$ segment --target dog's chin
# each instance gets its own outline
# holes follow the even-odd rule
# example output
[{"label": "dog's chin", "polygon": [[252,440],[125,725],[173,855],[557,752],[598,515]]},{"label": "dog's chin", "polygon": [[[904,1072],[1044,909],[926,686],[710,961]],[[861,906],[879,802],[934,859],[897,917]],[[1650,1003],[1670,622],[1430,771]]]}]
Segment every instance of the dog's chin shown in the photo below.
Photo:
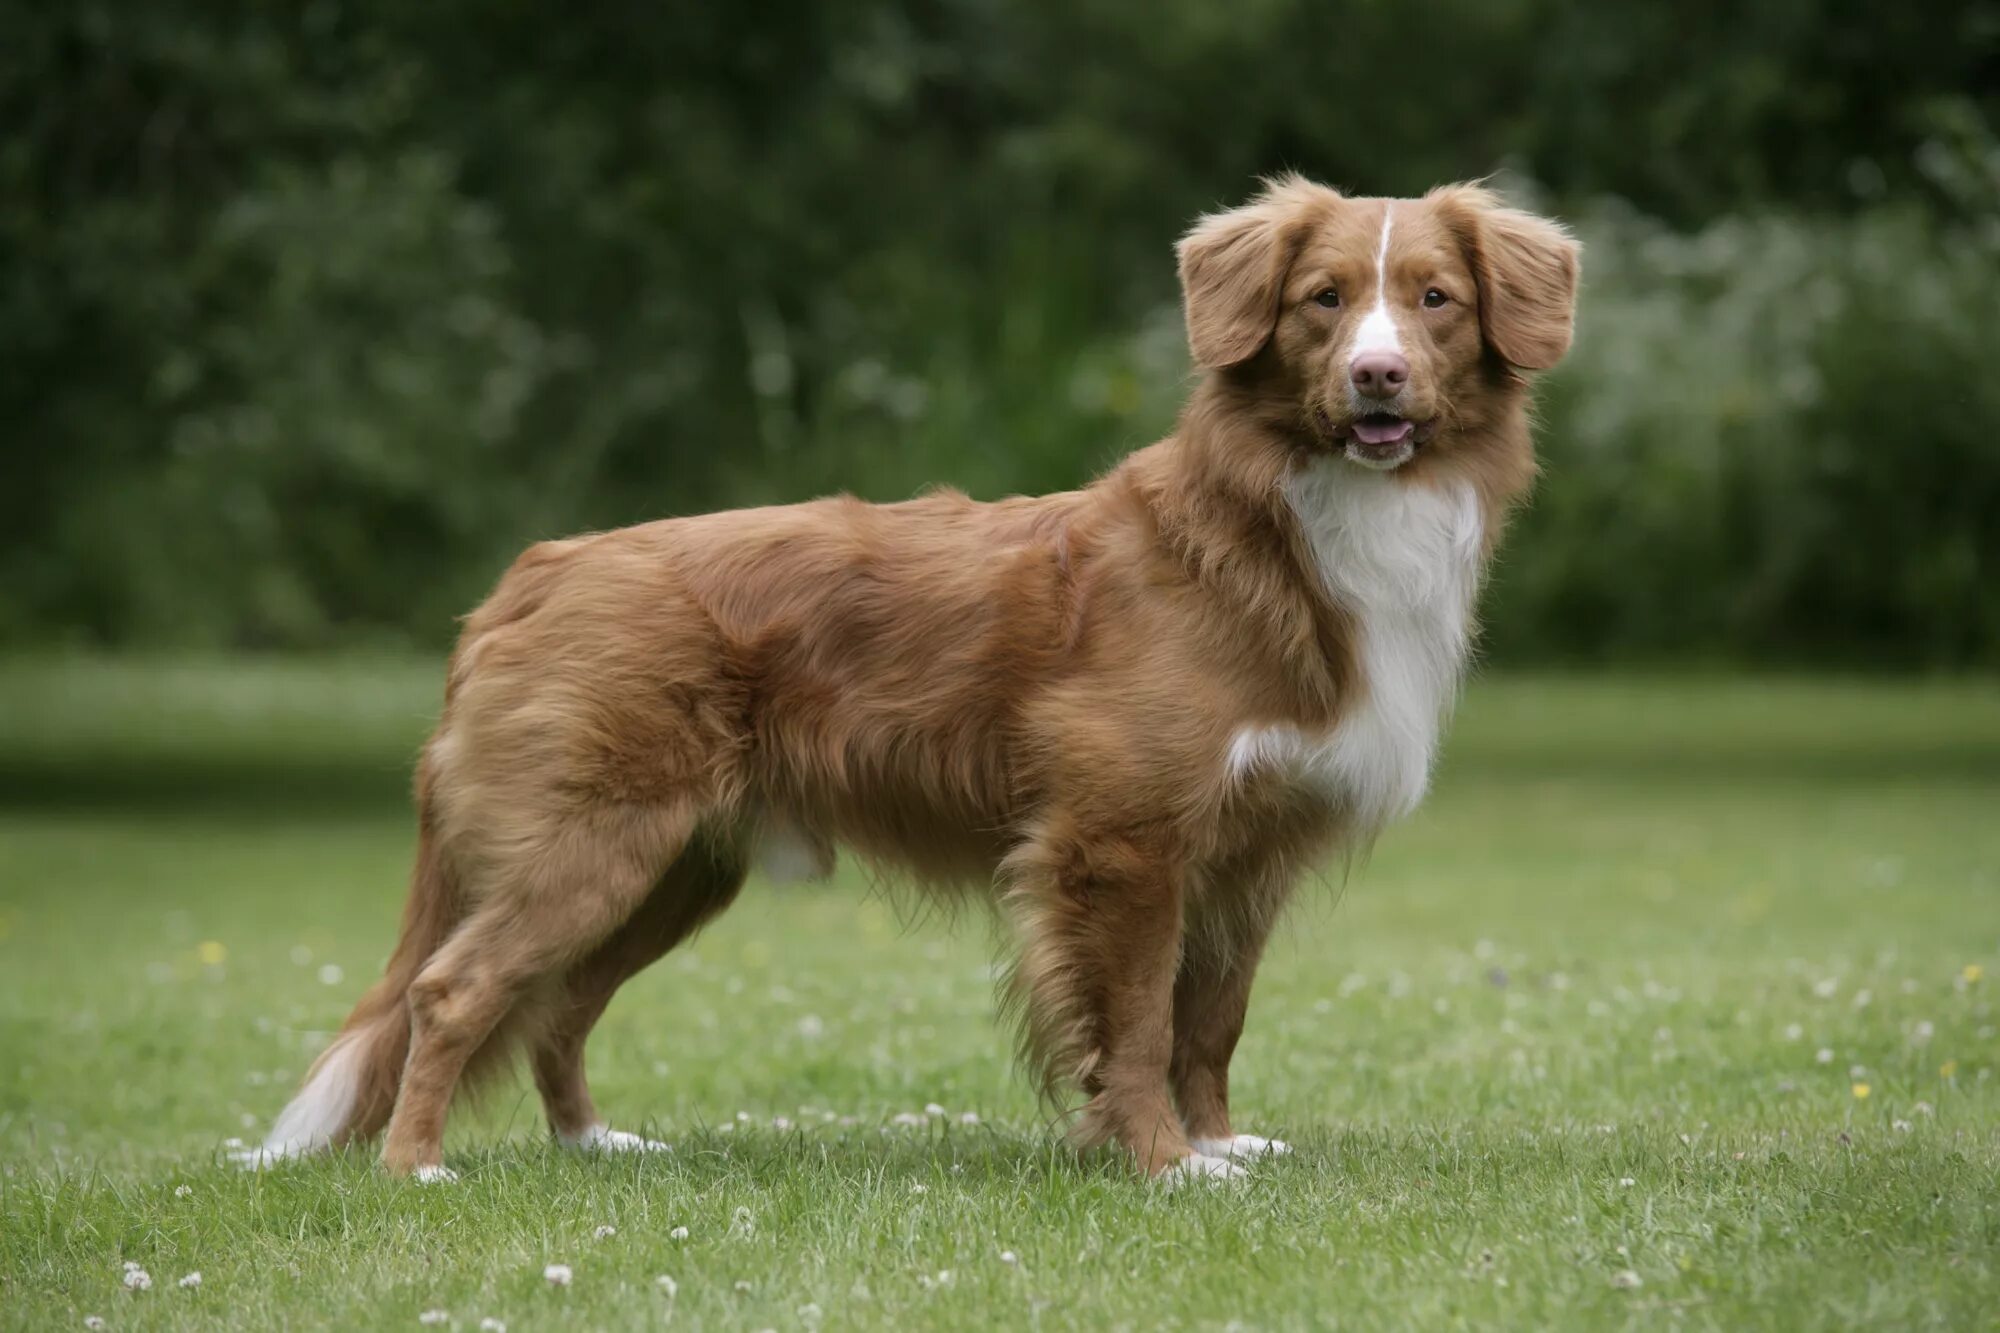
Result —
[{"label": "dog's chin", "polygon": [[1327,411],[1321,410],[1317,415],[1321,431],[1348,462],[1375,471],[1393,471],[1409,463],[1433,432],[1434,422],[1422,422],[1388,411],[1367,412],[1337,423]]},{"label": "dog's chin", "polygon": [[1344,442],[1343,455],[1347,460],[1370,470],[1388,472],[1403,466],[1416,455],[1415,439],[1405,438],[1388,445],[1373,445],[1351,438]]}]

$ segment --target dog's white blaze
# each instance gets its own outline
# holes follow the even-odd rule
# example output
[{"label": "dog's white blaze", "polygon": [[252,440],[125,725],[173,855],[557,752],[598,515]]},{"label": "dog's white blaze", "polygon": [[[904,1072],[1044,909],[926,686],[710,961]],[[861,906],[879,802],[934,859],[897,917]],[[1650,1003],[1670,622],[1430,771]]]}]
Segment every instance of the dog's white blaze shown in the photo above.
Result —
[{"label": "dog's white blaze", "polygon": [[321,1059],[306,1084],[278,1116],[260,1149],[244,1156],[245,1165],[260,1166],[288,1158],[305,1155],[330,1146],[335,1137],[346,1128],[357,1096],[363,1050],[354,1033],[337,1039]]},{"label": "dog's white blaze", "polygon": [[1232,778],[1274,767],[1325,793],[1369,831],[1413,812],[1425,794],[1442,729],[1456,696],[1469,646],[1471,604],[1477,588],[1482,525],[1477,499],[1468,484],[1444,488],[1401,484],[1385,474],[1365,471],[1323,458],[1290,476],[1285,491],[1312,548],[1327,593],[1353,616],[1362,694],[1348,705],[1331,734],[1309,735],[1289,725],[1243,727],[1231,738],[1226,761]]},{"label": "dog's white blaze", "polygon": [[1386,267],[1393,221],[1393,205],[1385,203],[1385,214],[1378,248],[1375,302],[1358,327],[1350,354],[1350,360],[1370,352],[1402,353],[1399,331],[1389,306]]}]

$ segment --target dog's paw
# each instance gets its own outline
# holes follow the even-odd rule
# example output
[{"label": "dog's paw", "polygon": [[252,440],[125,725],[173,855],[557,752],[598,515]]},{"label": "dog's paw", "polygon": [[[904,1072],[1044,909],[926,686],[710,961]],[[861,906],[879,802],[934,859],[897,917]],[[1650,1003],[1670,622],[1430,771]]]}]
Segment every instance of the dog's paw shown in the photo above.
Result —
[{"label": "dog's paw", "polygon": [[459,1178],[458,1173],[440,1164],[427,1164],[418,1166],[411,1172],[410,1179],[419,1185],[446,1184],[455,1183]]},{"label": "dog's paw", "polygon": [[563,1146],[584,1152],[632,1152],[651,1153],[672,1151],[672,1145],[635,1134],[610,1128],[603,1124],[595,1124],[576,1134],[558,1134],[558,1140]]},{"label": "dog's paw", "polygon": [[1240,1134],[1228,1139],[1195,1139],[1190,1142],[1197,1153],[1207,1156],[1234,1159],[1251,1159],[1289,1154],[1292,1150],[1290,1145],[1282,1141],[1249,1134]]},{"label": "dog's paw", "polygon": [[255,1172],[269,1169],[308,1156],[311,1150],[301,1145],[290,1143],[280,1143],[275,1145],[268,1144],[251,1147],[236,1147],[226,1152],[226,1160],[242,1170]]},{"label": "dog's paw", "polygon": [[1237,1179],[1248,1174],[1243,1168],[1225,1157],[1210,1155],[1198,1152],[1176,1162],[1165,1170],[1159,1178],[1166,1187],[1174,1188],[1191,1181],[1223,1181]]}]

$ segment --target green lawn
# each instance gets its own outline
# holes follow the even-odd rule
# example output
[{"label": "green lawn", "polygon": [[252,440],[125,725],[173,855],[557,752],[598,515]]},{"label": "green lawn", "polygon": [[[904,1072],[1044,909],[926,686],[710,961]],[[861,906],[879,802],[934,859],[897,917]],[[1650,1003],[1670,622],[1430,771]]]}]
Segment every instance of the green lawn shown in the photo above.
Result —
[{"label": "green lawn", "polygon": [[[995,945],[983,921],[906,920],[849,874],[832,886],[751,889],[723,922],[624,991],[592,1045],[593,1085],[613,1123],[671,1139],[675,1153],[643,1160],[576,1160],[547,1145],[532,1095],[510,1086],[454,1123],[454,1188],[386,1180],[363,1154],[246,1177],[220,1164],[226,1137],[256,1138],[390,947],[411,838],[399,790],[436,690],[434,665],[0,664],[0,1326],[416,1327],[423,1311],[446,1310],[452,1326],[898,1327],[1993,1327],[2000,1323],[2000,1015],[2000,686],[1503,678],[1469,691],[1434,800],[1347,879],[1306,894],[1266,965],[1235,1076],[1239,1129],[1287,1137],[1299,1150],[1235,1187],[1166,1191],[1063,1151],[989,1019]],[[126,1291],[123,1262],[143,1265],[152,1290]]]}]

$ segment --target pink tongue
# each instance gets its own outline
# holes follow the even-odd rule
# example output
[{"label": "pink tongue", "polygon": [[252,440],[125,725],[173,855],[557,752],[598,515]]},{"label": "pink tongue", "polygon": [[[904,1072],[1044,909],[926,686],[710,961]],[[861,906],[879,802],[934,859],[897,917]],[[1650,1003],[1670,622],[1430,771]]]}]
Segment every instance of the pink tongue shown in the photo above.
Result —
[{"label": "pink tongue", "polygon": [[1362,443],[1372,446],[1380,446],[1400,442],[1413,434],[1414,424],[1406,419],[1398,418],[1383,420],[1372,420],[1364,418],[1353,422],[1352,428],[1355,438]]}]

